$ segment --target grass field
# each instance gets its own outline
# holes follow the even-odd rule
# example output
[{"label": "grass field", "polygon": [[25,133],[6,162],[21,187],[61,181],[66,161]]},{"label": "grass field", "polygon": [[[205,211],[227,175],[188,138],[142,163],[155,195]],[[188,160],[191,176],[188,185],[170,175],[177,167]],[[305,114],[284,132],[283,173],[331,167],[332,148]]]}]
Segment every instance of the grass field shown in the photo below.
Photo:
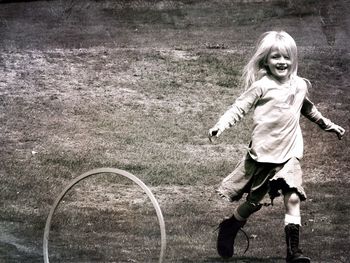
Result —
[{"label": "grass field", "polygon": [[[207,131],[242,91],[239,82],[241,71],[253,49],[254,42],[261,33],[273,29],[284,29],[294,37],[299,47],[299,74],[314,83],[309,95],[322,113],[349,131],[349,16],[349,1],[233,1],[159,1],[84,1],[14,1],[0,5],[0,262],[42,262],[42,239],[46,218],[56,197],[73,178],[94,168],[111,167],[122,169],[134,174],[150,187],[162,207],[167,233],[166,262],[223,262],[215,251],[216,227],[223,218],[230,215],[236,205],[222,201],[215,194],[215,189],[225,175],[231,172],[243,154],[249,141],[252,121],[250,115],[212,144],[207,140]],[[157,262],[160,248],[160,233],[155,211],[144,193],[129,181],[104,174],[81,182],[68,193],[56,212],[52,223],[49,246],[50,262]],[[302,206],[302,248],[315,262],[349,262],[350,156],[348,134],[341,141],[302,117],[305,151],[303,163],[304,179],[308,199]],[[245,245],[243,236],[239,237],[237,256],[228,262],[285,262],[283,223],[284,214],[282,201],[277,199],[274,207],[263,209],[253,216],[245,228],[250,238],[250,250],[242,256]]]}]

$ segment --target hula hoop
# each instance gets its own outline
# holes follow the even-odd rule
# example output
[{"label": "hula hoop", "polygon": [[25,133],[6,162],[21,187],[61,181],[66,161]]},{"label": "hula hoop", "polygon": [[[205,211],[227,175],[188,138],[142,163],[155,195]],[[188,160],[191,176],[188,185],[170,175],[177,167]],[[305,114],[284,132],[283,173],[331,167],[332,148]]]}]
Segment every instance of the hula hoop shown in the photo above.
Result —
[{"label": "hula hoop", "polygon": [[46,223],[44,232],[43,243],[43,249],[44,263],[49,263],[48,247],[49,233],[51,225],[52,218],[55,211],[60,202],[68,191],[76,184],[82,180],[86,178],[97,174],[104,173],[108,173],[120,175],[126,177],[136,183],[147,195],[151,201],[156,211],[160,227],[161,237],[161,249],[159,259],[159,263],[163,263],[164,254],[166,247],[166,235],[164,219],[159,205],[156,199],[148,187],[138,178],[132,174],[122,170],[113,168],[99,168],[87,172],[72,180],[69,184],[60,194],[55,201],[49,213]]}]

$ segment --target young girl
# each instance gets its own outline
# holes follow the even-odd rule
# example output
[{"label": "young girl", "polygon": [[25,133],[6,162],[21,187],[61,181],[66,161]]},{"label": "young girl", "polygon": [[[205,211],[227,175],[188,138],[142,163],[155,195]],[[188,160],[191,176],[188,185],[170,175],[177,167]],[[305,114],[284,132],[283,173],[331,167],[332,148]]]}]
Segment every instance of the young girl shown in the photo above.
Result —
[{"label": "young girl", "polygon": [[219,194],[231,201],[238,201],[244,193],[248,193],[246,201],[237,207],[230,218],[226,219],[220,223],[217,244],[218,254],[224,258],[232,257],[234,252],[234,239],[239,229],[244,226],[250,215],[259,210],[262,206],[261,201],[268,192],[272,200],[282,193],[284,197],[285,211],[285,230],[287,250],[286,262],[310,262],[309,258],[303,255],[299,247],[299,229],[301,225],[300,208],[300,201],[306,200],[306,195],[302,185],[302,173],[299,161],[302,157],[303,151],[303,140],[299,123],[300,113],[319,125],[323,130],[336,133],[340,140],[345,132],[343,128],[324,118],[307,97],[310,81],[297,76],[297,47],[292,37],[284,31],[272,31],[264,33],[260,38],[254,54],[244,69],[243,78],[245,82],[246,90],[235,102],[219,120],[217,124],[209,130],[209,139],[217,137],[226,129],[237,123],[249,110],[253,108],[253,130],[248,152],[232,173],[223,180],[218,190]]}]

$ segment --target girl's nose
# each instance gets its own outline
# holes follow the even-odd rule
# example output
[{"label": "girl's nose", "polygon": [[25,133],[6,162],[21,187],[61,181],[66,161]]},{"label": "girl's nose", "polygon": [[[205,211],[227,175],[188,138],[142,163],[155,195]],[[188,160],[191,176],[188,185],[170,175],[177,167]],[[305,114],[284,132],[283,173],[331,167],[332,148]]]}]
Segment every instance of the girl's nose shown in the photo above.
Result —
[{"label": "girl's nose", "polygon": [[284,64],[286,63],[286,60],[282,55],[279,60],[279,63]]}]

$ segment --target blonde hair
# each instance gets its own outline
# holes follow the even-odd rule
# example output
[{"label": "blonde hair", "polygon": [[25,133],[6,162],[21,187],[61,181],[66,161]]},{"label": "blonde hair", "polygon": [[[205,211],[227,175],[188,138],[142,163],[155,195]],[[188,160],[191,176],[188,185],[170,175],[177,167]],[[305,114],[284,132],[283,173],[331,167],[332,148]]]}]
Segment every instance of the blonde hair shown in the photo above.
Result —
[{"label": "blonde hair", "polygon": [[297,77],[297,68],[298,64],[297,57],[297,48],[296,44],[294,40],[289,34],[284,31],[270,31],[262,34],[258,40],[255,50],[253,55],[243,70],[242,79],[243,85],[246,90],[256,81],[260,79],[264,76],[268,74],[267,66],[266,65],[268,56],[272,49],[277,49],[283,52],[286,52],[290,58],[292,63],[291,66],[291,78]]}]

